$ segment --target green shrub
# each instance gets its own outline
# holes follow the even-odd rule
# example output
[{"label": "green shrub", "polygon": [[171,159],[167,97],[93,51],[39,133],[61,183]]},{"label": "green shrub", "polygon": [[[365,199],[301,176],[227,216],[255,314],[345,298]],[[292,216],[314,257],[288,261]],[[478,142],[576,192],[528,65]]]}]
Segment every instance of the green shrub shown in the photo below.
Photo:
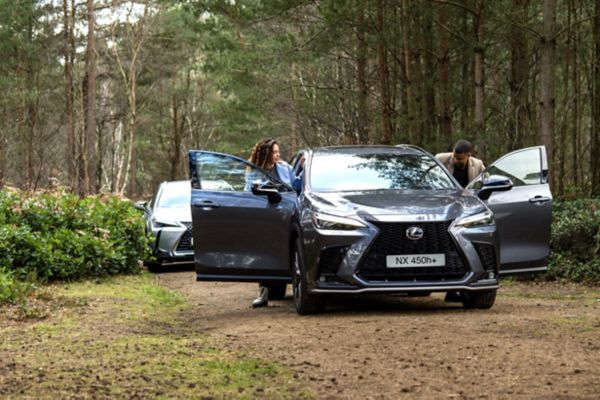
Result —
[{"label": "green shrub", "polygon": [[550,262],[547,277],[553,279],[566,279],[579,282],[594,283],[600,283],[600,199],[579,199],[566,201],[555,201],[553,208],[553,215]]},{"label": "green shrub", "polygon": [[5,281],[24,281],[33,276],[42,281],[63,280],[71,280],[100,277],[122,273],[134,273],[139,271],[138,260],[148,257],[149,242],[140,213],[134,208],[132,203],[114,196],[95,196],[82,199],[68,193],[62,192],[27,195],[14,192],[0,192],[0,271],[5,271]]},{"label": "green shrub", "polygon": [[0,304],[9,303],[14,304],[22,302],[36,287],[33,283],[16,279],[10,271],[0,269]]}]

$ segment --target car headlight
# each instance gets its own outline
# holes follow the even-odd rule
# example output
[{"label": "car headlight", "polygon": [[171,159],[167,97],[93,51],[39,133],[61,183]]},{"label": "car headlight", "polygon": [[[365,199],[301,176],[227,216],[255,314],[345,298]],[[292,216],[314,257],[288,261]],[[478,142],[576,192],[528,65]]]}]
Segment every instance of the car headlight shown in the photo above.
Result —
[{"label": "car headlight", "polygon": [[486,211],[469,216],[463,218],[457,222],[455,226],[468,228],[486,226],[491,226],[495,225],[492,211],[487,210]]},{"label": "car headlight", "polygon": [[151,221],[154,228],[176,227],[180,227],[178,226],[180,225],[173,221],[161,221],[154,219],[151,220]]},{"label": "car headlight", "polygon": [[367,226],[359,221],[354,219],[315,212],[312,216],[312,219],[315,226],[320,229],[337,230],[353,230]]}]

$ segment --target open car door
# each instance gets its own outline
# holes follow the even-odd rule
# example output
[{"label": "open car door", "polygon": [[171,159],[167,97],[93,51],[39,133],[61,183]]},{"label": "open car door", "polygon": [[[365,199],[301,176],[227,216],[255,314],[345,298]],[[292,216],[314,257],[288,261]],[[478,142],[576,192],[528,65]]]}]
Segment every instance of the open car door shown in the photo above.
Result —
[{"label": "open car door", "polygon": [[536,272],[541,272],[547,270],[547,260],[549,253],[552,201],[552,197],[548,182],[548,167],[546,151],[544,146],[537,146],[511,152],[490,165],[480,176],[471,182],[467,188],[477,190],[483,186],[483,181],[491,175],[502,175],[511,179],[514,185],[511,190],[503,192],[494,192],[486,202],[494,214],[500,237],[500,274],[512,274]]},{"label": "open car door", "polygon": [[[219,281],[274,282],[291,282],[289,262],[290,236],[290,225],[296,209],[297,197],[293,189],[269,176],[257,167],[238,157],[219,153],[191,150],[189,154],[191,181],[191,204],[195,269],[197,273],[197,280]],[[271,192],[270,195],[253,193],[252,183],[261,182],[261,187]]]}]

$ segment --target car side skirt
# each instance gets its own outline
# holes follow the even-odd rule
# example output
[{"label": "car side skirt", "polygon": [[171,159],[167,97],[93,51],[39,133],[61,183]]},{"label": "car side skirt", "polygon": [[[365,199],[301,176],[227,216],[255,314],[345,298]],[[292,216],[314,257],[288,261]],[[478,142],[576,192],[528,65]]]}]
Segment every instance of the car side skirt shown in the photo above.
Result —
[{"label": "car side skirt", "polygon": [[518,269],[514,269],[500,270],[499,274],[504,276],[511,275],[523,274],[534,273],[542,273],[547,272],[548,268],[547,266],[543,266],[545,267],[526,268]]}]

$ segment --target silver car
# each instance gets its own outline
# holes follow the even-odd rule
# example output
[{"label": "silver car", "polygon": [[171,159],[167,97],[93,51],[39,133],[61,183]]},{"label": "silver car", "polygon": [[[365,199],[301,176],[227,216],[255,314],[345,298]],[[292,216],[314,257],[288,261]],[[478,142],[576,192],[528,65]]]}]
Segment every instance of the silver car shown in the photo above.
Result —
[{"label": "silver car", "polygon": [[173,265],[193,262],[193,243],[190,204],[190,181],[171,181],[161,183],[151,201],[144,203],[139,203],[137,207],[143,210],[146,224],[146,230],[151,233],[155,240],[153,247],[154,260],[144,262],[152,270],[157,270],[164,265]]}]

